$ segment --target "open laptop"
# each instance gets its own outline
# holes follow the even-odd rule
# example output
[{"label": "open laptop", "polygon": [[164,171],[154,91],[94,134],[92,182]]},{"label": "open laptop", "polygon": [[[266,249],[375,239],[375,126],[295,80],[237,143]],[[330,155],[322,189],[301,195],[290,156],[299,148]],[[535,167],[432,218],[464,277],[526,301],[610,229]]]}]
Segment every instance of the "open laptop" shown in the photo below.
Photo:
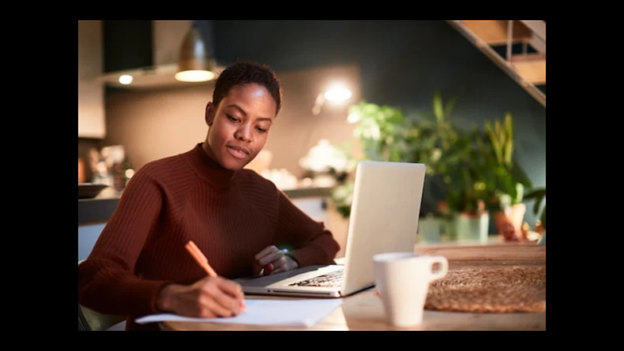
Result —
[{"label": "open laptop", "polygon": [[413,252],[416,239],[425,175],[425,164],[370,161],[360,161],[356,169],[354,189],[347,239],[344,265],[309,266],[264,277],[236,279],[246,294],[260,294],[294,296],[327,297],[343,297],[365,289],[374,286],[374,275],[373,256],[380,253],[393,252]]}]

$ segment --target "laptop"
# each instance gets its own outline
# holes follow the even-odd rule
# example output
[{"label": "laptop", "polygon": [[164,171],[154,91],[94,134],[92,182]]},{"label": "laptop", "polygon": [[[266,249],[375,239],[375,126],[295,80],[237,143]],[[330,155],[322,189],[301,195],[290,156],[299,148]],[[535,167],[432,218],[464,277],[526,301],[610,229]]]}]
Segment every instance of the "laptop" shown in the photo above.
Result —
[{"label": "laptop", "polygon": [[246,294],[322,297],[344,297],[374,286],[374,276],[373,255],[389,252],[414,252],[425,176],[425,164],[372,161],[360,161],[356,169],[354,189],[345,254],[343,264],[319,265],[298,268],[290,271],[262,277],[249,277],[236,280]]}]

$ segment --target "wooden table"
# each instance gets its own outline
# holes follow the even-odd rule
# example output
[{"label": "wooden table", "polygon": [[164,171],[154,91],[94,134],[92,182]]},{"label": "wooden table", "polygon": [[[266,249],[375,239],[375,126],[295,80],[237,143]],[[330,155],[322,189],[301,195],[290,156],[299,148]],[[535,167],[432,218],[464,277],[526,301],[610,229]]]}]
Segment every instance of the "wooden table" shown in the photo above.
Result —
[{"label": "wooden table", "polygon": [[[267,326],[243,325],[214,323],[178,322],[164,322],[159,326],[164,330],[546,330],[546,313],[469,313],[425,311],[423,317],[423,322],[419,325],[406,328],[394,327],[386,323],[383,308],[381,301],[374,293],[373,289],[369,289],[343,299],[343,304],[320,322],[314,326],[306,328],[290,328]],[[530,245],[516,245],[502,244],[498,245],[459,247],[427,247],[417,248],[416,251],[433,255],[441,255],[448,258],[450,269],[462,266],[488,265],[545,265],[546,246]],[[277,297],[259,296],[247,296],[248,299],[274,299]],[[283,300],[287,297],[278,297]]]}]

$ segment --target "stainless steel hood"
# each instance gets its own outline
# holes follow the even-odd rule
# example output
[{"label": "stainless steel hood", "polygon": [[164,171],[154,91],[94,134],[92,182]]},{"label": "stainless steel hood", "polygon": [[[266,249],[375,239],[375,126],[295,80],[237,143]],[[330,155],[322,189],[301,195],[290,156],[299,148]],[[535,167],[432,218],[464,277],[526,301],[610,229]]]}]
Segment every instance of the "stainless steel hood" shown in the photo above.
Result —
[{"label": "stainless steel hood", "polygon": [[[175,79],[175,74],[178,69],[178,65],[177,61],[181,46],[185,36],[192,24],[192,20],[153,20],[152,34],[153,42],[153,66],[145,67],[139,67],[132,69],[114,72],[109,72],[97,78],[97,80],[102,82],[106,85],[127,89],[134,89],[179,86],[188,86],[209,83],[207,82],[182,82]],[[132,84],[121,84],[119,78],[124,75],[132,76]],[[217,64],[213,81],[224,68]]]}]

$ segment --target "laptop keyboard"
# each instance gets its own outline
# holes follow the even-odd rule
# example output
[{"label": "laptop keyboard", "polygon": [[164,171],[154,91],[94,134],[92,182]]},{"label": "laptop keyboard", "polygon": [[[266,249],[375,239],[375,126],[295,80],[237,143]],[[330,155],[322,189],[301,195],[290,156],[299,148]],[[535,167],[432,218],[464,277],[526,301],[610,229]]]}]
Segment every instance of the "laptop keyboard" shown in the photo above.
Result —
[{"label": "laptop keyboard", "polygon": [[309,279],[289,284],[289,286],[302,286],[325,287],[340,287],[342,283],[343,269],[326,274]]}]

